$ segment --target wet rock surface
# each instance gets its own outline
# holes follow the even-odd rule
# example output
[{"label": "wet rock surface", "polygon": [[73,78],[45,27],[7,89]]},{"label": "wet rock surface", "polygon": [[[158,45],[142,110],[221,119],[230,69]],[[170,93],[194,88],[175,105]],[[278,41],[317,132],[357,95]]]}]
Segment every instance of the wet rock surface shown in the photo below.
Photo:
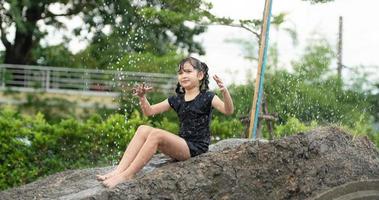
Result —
[{"label": "wet rock surface", "polygon": [[95,179],[95,175],[105,173],[113,168],[110,167],[67,171],[46,177],[26,185],[0,192],[0,199],[139,199],[293,199],[305,199],[313,197],[320,193],[352,181],[361,181],[379,178],[379,153],[376,147],[365,137],[354,137],[335,127],[327,127],[272,141],[251,141],[244,139],[233,139],[220,142],[211,146],[209,152],[182,162],[176,162],[161,154],[156,154],[149,163],[134,179],[119,185],[114,189],[106,189]]}]

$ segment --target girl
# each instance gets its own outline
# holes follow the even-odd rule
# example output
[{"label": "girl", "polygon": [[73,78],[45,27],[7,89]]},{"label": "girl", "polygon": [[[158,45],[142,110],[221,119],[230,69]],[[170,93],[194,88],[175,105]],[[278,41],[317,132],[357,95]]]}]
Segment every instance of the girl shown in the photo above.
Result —
[{"label": "girl", "polygon": [[164,112],[172,108],[177,112],[180,122],[180,129],[179,136],[164,130],[144,125],[139,126],[136,132],[128,146],[119,164],[115,170],[105,175],[98,175],[97,178],[102,181],[105,186],[111,188],[132,178],[152,157],[158,150],[176,160],[183,161],[206,152],[210,143],[210,127],[212,107],[227,115],[231,115],[234,110],[232,99],[227,89],[220,78],[216,75],[212,76],[223,94],[224,103],[217,95],[207,90],[209,81],[208,68],[206,64],[193,57],[189,57],[182,60],[179,65],[178,72],[178,81],[175,96],[171,96],[167,99],[155,105],[150,105],[145,96],[152,88],[141,85],[135,88],[135,93],[139,98],[141,108],[144,115],[149,116]]}]

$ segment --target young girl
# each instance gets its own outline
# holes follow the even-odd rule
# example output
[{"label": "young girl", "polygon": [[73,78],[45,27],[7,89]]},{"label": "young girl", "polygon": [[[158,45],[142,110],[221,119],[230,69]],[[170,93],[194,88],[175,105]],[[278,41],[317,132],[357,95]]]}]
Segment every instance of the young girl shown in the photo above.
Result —
[{"label": "young girl", "polygon": [[179,135],[174,134],[164,130],[144,125],[139,126],[136,132],[128,146],[119,164],[115,170],[105,175],[98,175],[97,178],[102,181],[105,186],[111,188],[130,179],[148,163],[157,150],[165,154],[178,161],[183,161],[206,152],[210,143],[210,127],[212,107],[227,115],[233,114],[234,108],[232,99],[227,89],[220,78],[216,75],[212,76],[223,94],[224,103],[217,95],[207,90],[209,81],[208,68],[206,64],[193,57],[189,57],[180,61],[178,72],[178,81],[175,96],[171,96],[167,99],[155,105],[150,105],[145,96],[145,94],[153,88],[140,85],[135,89],[135,93],[139,98],[142,111],[144,115],[149,116],[164,112],[172,108],[177,112],[180,122],[180,130]]}]

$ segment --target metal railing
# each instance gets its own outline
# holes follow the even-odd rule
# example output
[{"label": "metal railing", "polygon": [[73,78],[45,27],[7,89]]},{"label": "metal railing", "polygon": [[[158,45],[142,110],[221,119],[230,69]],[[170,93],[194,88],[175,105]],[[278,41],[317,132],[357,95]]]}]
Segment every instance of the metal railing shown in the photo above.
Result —
[{"label": "metal railing", "polygon": [[177,80],[175,75],[171,75],[156,73],[128,72],[126,71],[110,70],[83,69],[73,68],[36,66],[5,64],[0,64],[0,90],[33,91],[41,91],[59,93],[81,93],[86,95],[115,96],[119,95],[121,89],[126,90],[130,89],[137,83],[144,82],[159,91],[166,93],[172,92],[176,86]]}]

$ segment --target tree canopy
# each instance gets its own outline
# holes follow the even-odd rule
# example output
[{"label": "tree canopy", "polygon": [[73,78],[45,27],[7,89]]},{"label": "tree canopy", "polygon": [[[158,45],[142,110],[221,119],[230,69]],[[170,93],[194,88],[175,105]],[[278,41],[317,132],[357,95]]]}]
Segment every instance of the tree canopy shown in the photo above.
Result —
[{"label": "tree canopy", "polygon": [[[32,51],[39,48],[41,39],[45,38],[49,31],[67,31],[68,24],[64,23],[64,18],[72,19],[78,16],[84,24],[73,31],[74,35],[82,40],[86,40],[101,54],[98,48],[111,47],[115,57],[126,52],[137,52],[148,51],[163,55],[166,51],[178,50],[203,54],[204,51],[199,43],[194,41],[193,37],[205,31],[205,27],[190,22],[202,21],[212,16],[208,11],[212,4],[205,3],[201,0],[191,0],[181,1],[177,0],[141,1],[115,0],[117,1],[103,0],[33,0],[20,1],[16,0],[0,0],[1,41],[5,48],[4,63],[31,64],[36,63],[41,55],[41,47],[39,52]],[[67,43],[72,38],[65,38]]]}]

